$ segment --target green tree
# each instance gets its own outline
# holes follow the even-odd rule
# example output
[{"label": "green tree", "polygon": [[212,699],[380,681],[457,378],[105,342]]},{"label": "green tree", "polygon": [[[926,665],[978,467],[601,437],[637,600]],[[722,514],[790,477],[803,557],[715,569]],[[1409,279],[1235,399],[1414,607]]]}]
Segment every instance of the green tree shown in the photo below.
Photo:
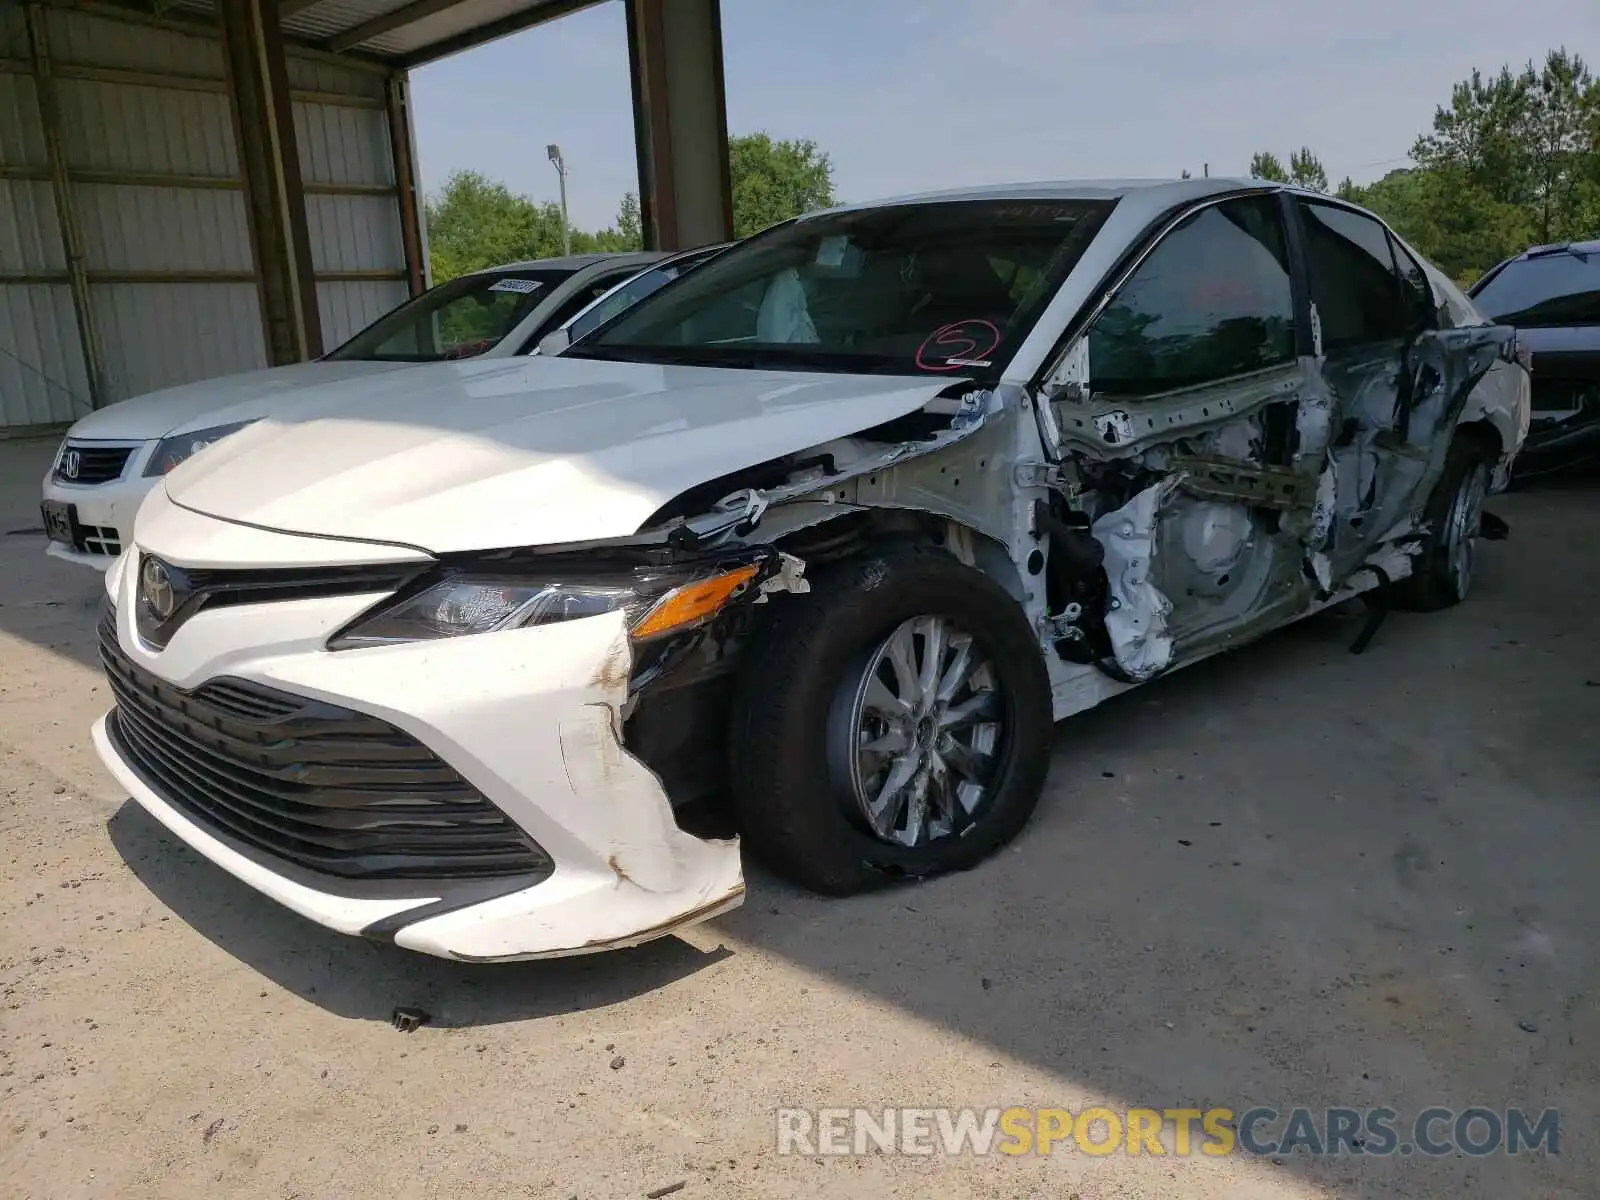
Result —
[{"label": "green tree", "polygon": [[[459,171],[448,177],[439,193],[428,200],[425,206],[432,274],[436,284],[474,270],[507,262],[559,255],[562,251],[561,215],[557,204],[540,205],[477,172]],[[575,250],[580,237],[574,237]]]},{"label": "green tree", "polygon": [[1322,164],[1309,148],[1304,146],[1299,150],[1291,153],[1289,163],[1289,175],[1290,181],[1300,186],[1321,192],[1327,192],[1329,187],[1328,177]]},{"label": "green tree", "polygon": [[[1540,67],[1530,63],[1515,74],[1507,65],[1489,76],[1478,70],[1453,86],[1448,103],[1437,107],[1430,130],[1417,137],[1410,152],[1413,166],[1391,171],[1373,184],[1359,185],[1346,176],[1336,194],[1376,211],[1421,252],[1458,280],[1470,282],[1497,262],[1536,243],[1586,239],[1600,235],[1600,83],[1579,56],[1559,48],[1548,53]],[[1308,147],[1290,156],[1290,179],[1325,190],[1326,176]],[[1252,164],[1252,172],[1268,179],[1279,164],[1271,154],[1258,154]]]},{"label": "green tree", "polygon": [[736,237],[744,237],[791,217],[837,203],[833,191],[833,167],[830,157],[811,140],[774,140],[763,131],[729,139],[729,154],[734,230]]},{"label": "green tree", "polygon": [[1534,243],[1585,238],[1600,232],[1600,85],[1580,57],[1561,48],[1548,53],[1540,68],[1531,63],[1515,75],[1507,66],[1487,80],[1477,71],[1453,87],[1449,105],[1437,108],[1430,132],[1419,136],[1411,156],[1427,176],[1418,190],[1428,200],[1417,237],[1419,248],[1442,263],[1459,262],[1464,273],[1480,271]]},{"label": "green tree", "polygon": [[1290,182],[1290,176],[1280,160],[1270,151],[1261,151],[1252,156],[1248,171],[1249,177],[1278,182]]},{"label": "green tree", "polygon": [[625,194],[619,206],[617,222],[615,227],[619,236],[624,239],[630,248],[642,248],[643,244],[641,211],[638,196],[634,193],[630,192]]}]

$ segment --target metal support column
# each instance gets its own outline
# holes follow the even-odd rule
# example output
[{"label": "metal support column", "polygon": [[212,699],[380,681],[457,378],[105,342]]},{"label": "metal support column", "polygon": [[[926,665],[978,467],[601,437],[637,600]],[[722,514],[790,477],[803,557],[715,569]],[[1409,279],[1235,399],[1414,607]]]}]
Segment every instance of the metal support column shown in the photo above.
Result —
[{"label": "metal support column", "polygon": [[89,284],[83,252],[83,239],[76,215],[72,190],[61,134],[60,108],[52,67],[46,18],[41,4],[28,4],[27,15],[31,62],[54,202],[67,270],[67,279],[74,308],[92,406],[98,409],[104,395],[103,363],[92,311]]},{"label": "metal support column", "polygon": [[323,351],[301,172],[295,138],[285,56],[276,0],[218,0],[217,6],[256,264],[269,363],[277,366],[317,357]]},{"label": "metal support column", "polygon": [[410,94],[407,74],[401,70],[390,78],[387,91],[387,111],[396,186],[410,293],[414,298],[428,287],[429,275],[424,227],[424,206],[417,178],[413,127],[410,116]]},{"label": "metal support column", "polygon": [[627,23],[643,233],[646,248],[674,251],[731,239],[733,228],[719,0],[627,0]]}]

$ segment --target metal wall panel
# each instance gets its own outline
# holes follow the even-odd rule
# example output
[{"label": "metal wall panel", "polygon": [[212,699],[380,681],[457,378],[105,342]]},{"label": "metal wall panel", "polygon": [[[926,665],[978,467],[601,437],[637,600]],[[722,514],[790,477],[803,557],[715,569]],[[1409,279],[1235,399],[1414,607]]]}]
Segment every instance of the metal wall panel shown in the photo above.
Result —
[{"label": "metal wall panel", "polygon": [[87,414],[91,407],[89,386],[69,286],[0,284],[0,428],[66,423]]},{"label": "metal wall panel", "polygon": [[386,95],[386,79],[384,75],[365,69],[341,67],[321,59],[311,59],[295,55],[291,50],[286,59],[286,69],[291,88],[308,91],[350,96],[372,101],[382,101]]},{"label": "metal wall panel", "polygon": [[[302,172],[306,185],[331,184],[393,188],[395,176],[387,113],[383,110],[298,102],[293,106]],[[306,202],[314,272],[405,271],[406,265],[398,196],[393,191],[364,195],[308,193]],[[332,348],[408,297],[408,286],[400,281],[319,281],[317,287],[325,347]]]},{"label": "metal wall panel", "polygon": [[139,284],[97,284],[93,289],[94,317],[106,360],[107,401],[114,401],[167,386],[265,367],[267,362],[256,284]]},{"label": "metal wall panel", "polygon": [[[0,428],[66,423],[90,411],[90,395],[87,373],[69,287],[64,284],[9,284],[0,284]],[[64,272],[66,263],[52,190],[47,180],[0,180],[0,274]],[[48,162],[32,76],[0,72],[0,165],[44,169]],[[26,59],[31,52],[22,8],[0,6],[0,57]]]},{"label": "metal wall panel", "polygon": [[312,244],[314,268],[317,272],[340,272],[384,270],[399,271],[405,268],[398,205],[391,195],[319,195],[313,194],[306,197],[308,225]]},{"label": "metal wall panel", "polygon": [[63,126],[62,139],[68,168],[156,172],[236,178],[239,172],[229,100],[225,94],[189,91],[64,78],[58,81]]},{"label": "metal wall panel", "polygon": [[75,183],[74,198],[88,271],[217,271],[252,272],[254,267],[243,193],[232,189],[203,189]]},{"label": "metal wall panel", "polygon": [[52,60],[65,64],[205,77],[220,80],[226,77],[219,43],[214,39],[141,24],[117,21],[100,15],[52,8],[46,12]]},{"label": "metal wall panel", "polygon": [[321,183],[394,186],[394,174],[387,116],[383,110],[298,102],[292,106],[303,181],[308,185]]},{"label": "metal wall panel", "polygon": [[385,313],[405,302],[410,296],[405,282],[373,281],[353,282],[322,282],[317,284],[318,302],[325,348],[332,350]]},{"label": "metal wall panel", "polygon": [[53,192],[48,181],[0,179],[0,274],[65,272],[66,260],[60,237]]},{"label": "metal wall panel", "polygon": [[40,124],[34,81],[31,75],[0,72],[0,164],[16,166],[44,166],[48,160]]},{"label": "metal wall panel", "polygon": [[[67,185],[88,273],[88,305],[98,339],[104,403],[173,385],[266,365],[258,285],[252,282],[178,280],[93,282],[94,272],[160,274],[254,273],[255,266],[221,44],[209,31],[162,28],[100,10],[48,7],[45,13],[61,118],[60,142],[66,171],[136,176],[124,181],[75,178]],[[387,113],[388,75],[291,48],[286,63],[303,177],[316,273],[403,272],[405,253]],[[89,372],[67,283],[0,283],[0,427],[68,422],[89,410]],[[65,272],[66,260],[52,186],[43,179],[0,179],[0,273],[42,275]],[[32,76],[0,71],[0,164],[43,172],[49,164]],[[333,346],[408,297],[404,281],[322,279],[317,280],[325,342]],[[25,62],[31,53],[23,8],[0,0],[0,58]],[[200,177],[223,186],[191,186],[151,176]]]},{"label": "metal wall panel", "polygon": [[0,5],[0,57],[16,59],[26,59],[30,48],[26,22],[26,15],[21,5],[9,5]]}]

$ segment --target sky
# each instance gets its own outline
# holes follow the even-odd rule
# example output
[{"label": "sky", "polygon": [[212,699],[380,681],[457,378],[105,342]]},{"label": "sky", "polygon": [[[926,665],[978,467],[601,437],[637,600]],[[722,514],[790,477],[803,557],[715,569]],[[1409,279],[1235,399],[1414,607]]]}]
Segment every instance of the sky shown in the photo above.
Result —
[{"label": "sky", "polygon": [[[858,201],[940,187],[1046,179],[1175,176],[1182,172],[1243,175],[1255,150],[1312,147],[1331,177],[1367,182],[1400,165],[1458,79],[1510,62],[1515,68],[1559,45],[1600,60],[1600,2],[1589,0],[1218,0],[722,0],[729,132],[812,139],[832,157],[838,197]],[[557,199],[558,180],[544,148],[558,142],[567,161],[571,218],[580,229],[611,225],[622,193],[637,189],[623,6],[608,2],[418,69],[412,75],[421,174],[430,193],[455,169],[474,169],[540,201]]]}]

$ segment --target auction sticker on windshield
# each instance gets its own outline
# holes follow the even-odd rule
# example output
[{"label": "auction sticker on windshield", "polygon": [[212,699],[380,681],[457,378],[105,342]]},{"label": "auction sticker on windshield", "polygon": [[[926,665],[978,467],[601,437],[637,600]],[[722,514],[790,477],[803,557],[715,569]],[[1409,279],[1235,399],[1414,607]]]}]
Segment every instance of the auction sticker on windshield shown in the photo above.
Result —
[{"label": "auction sticker on windshield", "polygon": [[493,292],[509,292],[523,294],[532,294],[543,286],[539,281],[517,278],[506,278],[497,281],[488,289]]}]

